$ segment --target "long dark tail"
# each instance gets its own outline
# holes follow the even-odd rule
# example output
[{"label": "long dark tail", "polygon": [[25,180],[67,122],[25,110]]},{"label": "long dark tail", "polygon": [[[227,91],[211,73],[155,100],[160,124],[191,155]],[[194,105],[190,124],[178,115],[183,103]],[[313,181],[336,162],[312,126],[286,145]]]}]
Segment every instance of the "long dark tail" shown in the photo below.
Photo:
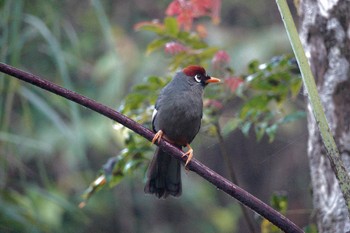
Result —
[{"label": "long dark tail", "polygon": [[180,161],[174,158],[157,147],[155,154],[149,166],[148,171],[147,177],[148,179],[144,189],[145,193],[155,194],[159,198],[165,198],[169,195],[176,196],[180,196],[182,192],[181,177],[181,172]]}]

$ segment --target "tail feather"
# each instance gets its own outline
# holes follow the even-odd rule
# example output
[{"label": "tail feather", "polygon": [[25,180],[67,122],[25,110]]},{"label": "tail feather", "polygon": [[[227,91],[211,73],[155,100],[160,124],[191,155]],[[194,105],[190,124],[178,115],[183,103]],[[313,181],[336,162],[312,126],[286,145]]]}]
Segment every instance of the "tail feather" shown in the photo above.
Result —
[{"label": "tail feather", "polygon": [[176,196],[180,196],[182,191],[181,178],[181,172],[180,161],[174,158],[170,155],[166,153],[159,148],[157,148],[154,156],[149,166],[148,171],[147,177],[148,179],[144,189],[145,193],[155,194],[159,198],[165,198],[169,195]]}]

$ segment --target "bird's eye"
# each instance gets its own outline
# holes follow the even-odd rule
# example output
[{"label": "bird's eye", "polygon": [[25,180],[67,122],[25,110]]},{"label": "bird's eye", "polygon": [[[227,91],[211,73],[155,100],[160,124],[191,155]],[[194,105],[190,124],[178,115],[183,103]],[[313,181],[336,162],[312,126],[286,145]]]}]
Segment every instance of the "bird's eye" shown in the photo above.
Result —
[{"label": "bird's eye", "polygon": [[194,76],[195,81],[199,83],[201,82],[201,76],[197,74],[197,75]]}]

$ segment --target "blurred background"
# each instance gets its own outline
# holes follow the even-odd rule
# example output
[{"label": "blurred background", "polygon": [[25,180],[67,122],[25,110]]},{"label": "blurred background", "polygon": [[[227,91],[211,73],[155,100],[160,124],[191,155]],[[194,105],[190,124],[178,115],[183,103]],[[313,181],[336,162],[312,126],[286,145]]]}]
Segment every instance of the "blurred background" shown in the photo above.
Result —
[{"label": "blurred background", "polygon": [[[123,136],[113,129],[112,121],[55,95],[1,74],[0,76],[0,232],[198,232],[249,232],[237,202],[192,172],[183,172],[183,193],[181,197],[160,200],[143,192],[147,162],[113,189],[105,188],[95,194],[83,209],[78,208],[83,192],[96,177],[105,162],[123,150]],[[162,51],[145,55],[146,45],[155,37],[151,33],[134,31],[134,25],[140,22],[165,18],[164,12],[171,1],[121,0],[62,1],[52,0],[0,0],[0,61],[41,76],[53,82],[89,97],[115,109],[119,108],[124,97],[131,91],[132,87],[151,75],[162,75],[168,72],[167,68],[168,57]],[[241,187],[268,204],[273,195],[282,193],[288,200],[287,216],[302,228],[312,222],[312,207],[307,154],[307,135],[306,118],[285,125],[279,129],[276,139],[272,144],[265,137],[258,143],[253,132],[246,138],[239,130],[232,133],[225,139],[224,146],[229,153]],[[247,65],[253,58],[265,62],[275,56],[292,52],[275,3],[249,0],[223,1],[221,11],[221,23],[217,26],[205,21],[208,31],[207,43],[224,48],[232,58],[230,64],[238,74],[246,72]],[[223,176],[229,177],[216,139],[200,133],[193,143],[196,158]],[[290,105],[299,109],[304,109],[304,98],[301,93],[297,100],[290,101]],[[263,221],[259,216],[249,211],[258,233]]]}]

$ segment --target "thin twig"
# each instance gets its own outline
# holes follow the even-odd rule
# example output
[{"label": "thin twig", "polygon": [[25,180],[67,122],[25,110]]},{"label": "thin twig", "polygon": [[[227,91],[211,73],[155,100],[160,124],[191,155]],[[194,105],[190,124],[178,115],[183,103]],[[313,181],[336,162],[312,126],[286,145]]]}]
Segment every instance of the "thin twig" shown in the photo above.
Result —
[{"label": "thin twig", "polygon": [[[221,128],[218,122],[215,125],[219,142],[219,146],[225,163],[230,177],[231,181],[239,187],[239,183],[234,169],[232,163],[233,165],[231,158],[227,152],[226,148],[225,147],[224,140],[223,136],[221,132]],[[244,218],[249,230],[249,232],[254,233],[256,232],[255,227],[255,225],[250,216],[248,212],[248,209],[243,204],[239,203]]]},{"label": "thin twig", "polygon": [[[20,70],[0,62],[0,71],[53,93],[75,102],[103,115],[125,126],[150,141],[152,140],[154,133],[148,129],[129,118],[114,110],[104,105],[86,97],[52,83],[37,76]],[[284,231],[290,233],[298,232],[303,232],[301,229],[287,218],[263,202],[244,190],[237,186],[193,158],[187,166],[188,169],[196,173],[214,185],[256,212]],[[182,157],[183,152],[174,146],[162,139],[159,143],[155,143],[166,152],[184,163],[187,159]]]}]

